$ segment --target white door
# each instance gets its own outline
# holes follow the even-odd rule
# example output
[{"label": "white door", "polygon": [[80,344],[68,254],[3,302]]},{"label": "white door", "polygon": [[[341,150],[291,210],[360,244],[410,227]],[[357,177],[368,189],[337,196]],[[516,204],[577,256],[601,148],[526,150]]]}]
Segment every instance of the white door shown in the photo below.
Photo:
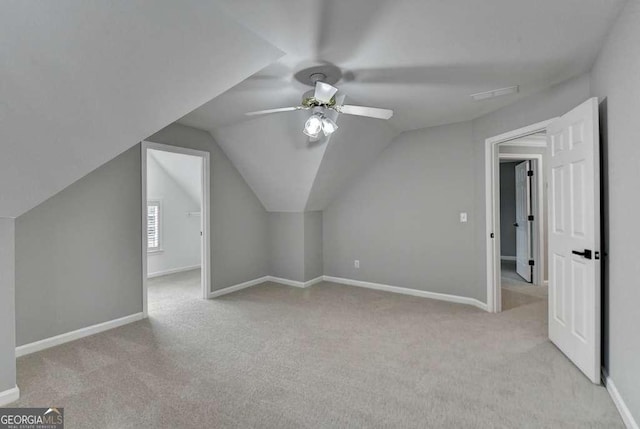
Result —
[{"label": "white door", "polygon": [[548,135],[550,156],[549,215],[549,339],[595,383],[600,383],[600,309],[601,303],[600,286],[600,201],[598,104],[596,98],[591,98],[548,126]]},{"label": "white door", "polygon": [[531,170],[530,165],[530,161],[525,161],[516,165],[515,173],[516,203],[516,222],[514,226],[516,229],[516,272],[528,282],[532,282],[532,268],[529,264],[531,257],[531,222],[527,219],[531,211],[531,190],[528,172]]}]

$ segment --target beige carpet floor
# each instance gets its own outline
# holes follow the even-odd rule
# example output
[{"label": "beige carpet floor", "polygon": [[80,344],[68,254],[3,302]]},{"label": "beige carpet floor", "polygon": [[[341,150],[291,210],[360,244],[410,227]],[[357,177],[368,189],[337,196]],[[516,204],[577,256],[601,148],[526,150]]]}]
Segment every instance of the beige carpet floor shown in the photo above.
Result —
[{"label": "beige carpet floor", "polygon": [[548,297],[548,286],[543,286],[535,285],[527,282],[517,274],[515,261],[501,261],[501,268],[502,298],[502,309],[507,310],[541,301],[547,301]]},{"label": "beige carpet floor", "polygon": [[547,339],[546,302],[541,300],[493,315],[468,306],[327,283],[300,289],[267,282],[211,301],[200,300],[197,271],[155,279],[149,286],[149,319],[18,359],[18,383],[22,393],[18,406],[64,406],[67,428],[304,428],[308,427],[437,428],[623,428],[622,422],[604,387],[592,385]]}]

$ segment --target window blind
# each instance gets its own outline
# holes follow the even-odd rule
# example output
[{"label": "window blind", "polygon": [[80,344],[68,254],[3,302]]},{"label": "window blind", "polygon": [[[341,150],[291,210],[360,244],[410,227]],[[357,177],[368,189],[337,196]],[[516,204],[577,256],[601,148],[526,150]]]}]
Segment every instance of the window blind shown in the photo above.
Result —
[{"label": "window blind", "polygon": [[160,247],[160,206],[159,201],[150,201],[147,205],[147,246],[148,250],[158,250]]}]

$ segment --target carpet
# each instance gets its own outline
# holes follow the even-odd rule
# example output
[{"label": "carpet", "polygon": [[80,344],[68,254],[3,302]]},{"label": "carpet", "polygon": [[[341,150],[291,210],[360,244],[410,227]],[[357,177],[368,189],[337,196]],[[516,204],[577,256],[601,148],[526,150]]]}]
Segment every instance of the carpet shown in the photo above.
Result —
[{"label": "carpet", "polygon": [[17,359],[18,383],[23,396],[11,406],[65,406],[66,428],[211,428],[226,427],[257,428],[377,427],[410,428],[623,428],[623,424],[605,388],[591,384],[547,339],[546,301],[540,300],[494,315],[470,306],[322,282],[304,290],[269,282],[212,300],[200,300],[198,271],[156,278],[149,282],[149,319],[145,320]]}]

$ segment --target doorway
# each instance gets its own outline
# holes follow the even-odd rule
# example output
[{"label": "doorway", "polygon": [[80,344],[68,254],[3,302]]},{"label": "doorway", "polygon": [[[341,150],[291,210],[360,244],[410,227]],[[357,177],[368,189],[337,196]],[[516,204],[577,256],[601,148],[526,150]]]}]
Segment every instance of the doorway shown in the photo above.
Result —
[{"label": "doorway", "polygon": [[[502,312],[503,261],[506,269],[513,268],[513,272],[506,280],[510,278],[516,280],[522,277],[516,273],[524,271],[523,262],[529,269],[529,275],[522,279],[522,284],[545,285],[547,266],[545,227],[547,215],[545,207],[545,179],[546,173],[544,160],[547,152],[546,128],[555,119],[551,119],[498,136],[487,140],[486,159],[487,230],[489,234],[487,242],[487,299],[489,312]],[[514,162],[513,181],[513,218],[511,222],[503,223],[501,217],[501,198],[500,181],[501,163]],[[526,179],[529,183],[529,195],[524,195],[522,204],[526,222],[515,220],[515,166],[529,161],[528,169],[520,168],[527,174],[533,174]],[[502,251],[502,231],[508,228],[507,223],[512,226],[510,232],[514,242],[510,254]],[[518,228],[527,232],[519,237],[528,237],[528,242],[521,244],[520,251],[521,267],[517,269],[518,250],[516,246]]]},{"label": "doorway", "polygon": [[[598,98],[591,98],[559,117],[486,139],[485,146],[487,301],[488,312],[502,311],[500,269],[499,154],[500,144],[546,131],[548,143],[548,203],[548,257],[549,287],[547,310],[549,339],[594,383],[600,383],[601,317],[600,262],[600,213],[600,163]],[[540,272],[540,263],[534,272]],[[540,246],[536,256],[540,257]]]},{"label": "doorway", "polygon": [[143,313],[148,316],[150,293],[153,299],[153,308],[165,308],[179,304],[182,299],[208,299],[210,294],[209,167],[209,153],[195,150],[144,141],[142,145],[142,209]]},{"label": "doorway", "polygon": [[546,268],[547,250],[547,218],[545,208],[547,204],[544,188],[547,181],[545,171],[546,137],[543,133],[499,144],[499,169],[498,173],[500,217],[499,224],[500,256],[500,278],[501,310],[510,310],[520,306],[547,299],[547,272]]}]

